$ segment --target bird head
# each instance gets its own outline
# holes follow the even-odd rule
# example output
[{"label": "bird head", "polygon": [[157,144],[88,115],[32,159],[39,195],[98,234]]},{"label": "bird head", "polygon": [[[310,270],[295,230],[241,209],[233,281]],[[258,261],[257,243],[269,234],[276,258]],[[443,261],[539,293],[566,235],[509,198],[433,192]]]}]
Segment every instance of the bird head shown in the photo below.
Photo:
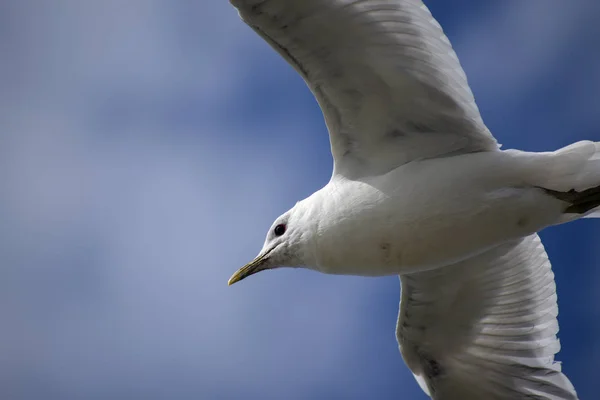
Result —
[{"label": "bird head", "polygon": [[271,226],[267,234],[263,247],[257,256],[253,260],[236,271],[227,282],[231,285],[261,271],[283,267],[304,267],[314,263],[311,241],[312,224],[307,211],[306,203],[298,202],[294,207],[277,218]]}]

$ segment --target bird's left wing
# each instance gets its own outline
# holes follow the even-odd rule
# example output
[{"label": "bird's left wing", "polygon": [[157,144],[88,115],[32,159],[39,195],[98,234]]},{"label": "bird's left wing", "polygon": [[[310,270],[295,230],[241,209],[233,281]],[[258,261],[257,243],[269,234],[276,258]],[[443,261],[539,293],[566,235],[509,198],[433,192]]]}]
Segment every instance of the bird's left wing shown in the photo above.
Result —
[{"label": "bird's left wing", "polygon": [[515,242],[503,245],[469,260],[433,271],[401,276],[402,290],[397,336],[403,358],[421,386],[432,398],[437,400],[548,399],[557,400],[578,399],[573,386],[561,370],[560,363],[554,361],[554,356],[559,350],[556,294],[553,272],[539,237],[535,234]]},{"label": "bird's left wing", "polygon": [[315,96],[323,112],[329,132],[332,152],[335,162],[334,173],[353,178],[382,174],[413,160],[469,152],[497,150],[498,145],[482,120],[463,71],[449,41],[436,21],[421,0],[230,0],[245,21],[291,64],[303,78]]}]

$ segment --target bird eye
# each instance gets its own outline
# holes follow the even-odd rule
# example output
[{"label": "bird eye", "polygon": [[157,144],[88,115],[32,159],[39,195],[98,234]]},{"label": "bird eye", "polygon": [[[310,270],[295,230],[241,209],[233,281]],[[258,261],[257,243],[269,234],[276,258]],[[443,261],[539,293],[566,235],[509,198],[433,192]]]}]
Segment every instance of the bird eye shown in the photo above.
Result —
[{"label": "bird eye", "polygon": [[284,224],[278,224],[274,229],[274,233],[276,236],[280,236],[284,234],[286,230],[286,225]]}]

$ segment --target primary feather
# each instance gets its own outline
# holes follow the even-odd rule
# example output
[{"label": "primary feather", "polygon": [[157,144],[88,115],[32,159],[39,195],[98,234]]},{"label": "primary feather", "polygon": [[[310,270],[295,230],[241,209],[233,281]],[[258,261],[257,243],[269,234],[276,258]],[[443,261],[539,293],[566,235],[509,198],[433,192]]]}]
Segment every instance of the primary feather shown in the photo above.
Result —
[{"label": "primary feather", "polygon": [[432,271],[402,276],[402,294],[397,329],[397,335],[403,357],[426,391],[435,399],[487,399],[491,400],[528,399],[576,399],[575,390],[565,375],[561,373],[560,363],[554,361],[554,356],[559,350],[556,295],[554,277],[547,255],[538,236],[534,235],[506,244],[464,262]]},{"label": "primary feather", "polygon": [[445,155],[498,149],[498,145],[484,124],[458,59],[442,29],[421,0],[392,1],[388,0],[231,0],[243,19],[294,67],[304,79],[321,106],[329,131],[336,173],[353,178],[384,173],[413,160]]}]

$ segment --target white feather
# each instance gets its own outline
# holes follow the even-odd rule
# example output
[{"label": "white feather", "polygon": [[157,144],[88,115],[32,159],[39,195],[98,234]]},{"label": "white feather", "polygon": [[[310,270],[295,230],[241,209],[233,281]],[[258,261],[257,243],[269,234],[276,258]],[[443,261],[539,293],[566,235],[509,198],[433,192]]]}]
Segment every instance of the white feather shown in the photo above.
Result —
[{"label": "white feather", "polygon": [[453,153],[498,149],[496,141],[483,123],[459,61],[441,27],[420,0],[231,0],[243,19],[292,65],[305,80],[320,104],[328,127],[335,164],[334,172],[353,178],[384,173],[415,159],[430,158]]},{"label": "white feather", "polygon": [[401,276],[402,294],[397,330],[398,339],[404,359],[418,379],[427,382],[428,389],[433,399],[517,399],[532,398],[555,399],[577,399],[576,393],[570,382],[561,372],[560,364],[554,361],[554,356],[559,350],[556,295],[554,279],[549,260],[537,235],[532,235],[519,241],[501,246],[464,262],[433,271]]}]

